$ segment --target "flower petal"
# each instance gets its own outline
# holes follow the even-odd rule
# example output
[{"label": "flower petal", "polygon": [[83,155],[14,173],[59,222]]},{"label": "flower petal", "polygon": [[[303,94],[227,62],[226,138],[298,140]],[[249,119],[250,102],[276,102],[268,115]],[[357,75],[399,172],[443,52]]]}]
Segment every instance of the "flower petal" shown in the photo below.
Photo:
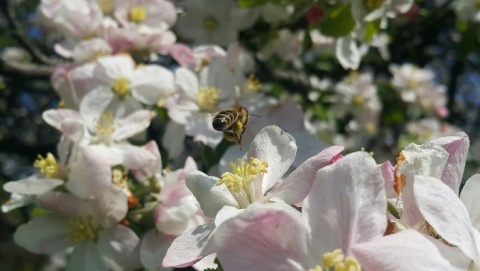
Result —
[{"label": "flower petal", "polygon": [[120,141],[127,139],[140,133],[147,129],[151,122],[154,117],[154,113],[148,110],[140,110],[131,114],[124,118],[117,121],[118,126],[112,136],[113,140]]},{"label": "flower petal", "polygon": [[81,148],[78,154],[78,158],[74,165],[73,164],[69,175],[69,179],[66,184],[67,189],[76,196],[85,199],[93,198],[102,194],[111,184],[112,173],[111,168],[107,161],[90,146],[86,146]]},{"label": "flower petal", "polygon": [[342,249],[347,256],[351,245],[367,241],[383,235],[386,229],[386,209],[387,205],[383,179],[376,163],[372,157],[366,152],[358,152],[347,155],[333,164],[318,171],[316,179],[309,194],[303,204],[303,214],[310,227],[312,245],[316,255],[323,255],[336,249]]},{"label": "flower petal", "polygon": [[192,265],[204,257],[215,252],[215,247],[210,244],[210,240],[215,230],[215,223],[208,224],[199,226],[183,234],[176,238],[168,249],[167,253],[163,261],[163,267],[187,267]]},{"label": "flower petal", "polygon": [[173,241],[173,237],[164,234],[155,230],[151,230],[146,233],[141,242],[140,253],[140,257],[142,265],[148,270],[167,270],[162,266],[162,262],[166,254],[169,247]]},{"label": "flower petal", "polygon": [[100,236],[97,245],[103,259],[109,268],[113,270],[135,270],[141,267],[141,264],[139,255],[140,241],[137,235],[130,229],[122,225],[117,225],[114,227],[100,232]]},{"label": "flower petal", "polygon": [[437,233],[449,243],[461,249],[469,258],[473,260],[476,266],[480,267],[480,244],[476,243],[475,230],[472,225],[467,210],[455,193],[445,184],[436,178],[421,176],[415,176],[414,190],[415,196],[419,209],[427,222],[434,228]]},{"label": "flower petal", "polygon": [[197,96],[196,96],[199,90],[199,82],[197,76],[191,71],[185,68],[178,68],[175,72],[175,84],[180,87],[180,88],[187,96],[188,97],[193,100],[197,100]]},{"label": "flower petal", "polygon": [[174,77],[173,73],[169,70],[161,66],[155,65],[149,65],[142,68],[136,69],[131,78],[132,96],[137,100],[145,104],[152,105],[157,104],[160,99],[164,98],[175,90],[174,81]]},{"label": "flower petal", "polygon": [[480,174],[475,174],[467,180],[462,190],[460,197],[461,200],[465,206],[469,214],[469,216],[473,226],[480,232],[480,197],[478,196],[480,191]]},{"label": "flower petal", "polygon": [[268,172],[264,174],[262,186],[263,194],[267,191],[278,182],[279,182],[281,177],[285,174],[294,160],[297,150],[297,146],[293,137],[289,134],[285,132],[277,126],[267,126],[256,135],[248,151],[244,156],[244,160],[248,161],[250,157],[254,157],[262,161],[268,162]]},{"label": "flower petal", "polygon": [[469,149],[470,142],[468,137],[463,131],[454,135],[450,136],[443,137],[430,141],[435,144],[440,145],[449,153],[448,161],[442,174],[441,180],[445,183],[458,195],[461,182]]},{"label": "flower petal", "polygon": [[456,248],[446,245],[440,241],[413,230],[406,230],[395,234],[375,239],[371,241],[354,245],[351,249],[355,258],[359,261],[362,266],[362,270],[390,270],[394,271],[413,270],[467,270],[470,260],[466,257]]},{"label": "flower petal", "polygon": [[254,203],[241,213],[234,218],[227,220],[218,227],[213,239],[218,247],[217,255],[222,265],[225,270],[290,270],[308,270],[309,264],[306,257],[308,250],[308,230],[299,212],[287,205],[282,203],[266,204],[260,204]]},{"label": "flower petal", "polygon": [[212,176],[208,176],[202,172],[198,171],[195,171],[186,176],[186,185],[194,195],[199,203],[202,209],[206,216],[211,217],[215,217],[217,213],[223,206],[227,205],[239,208],[238,204],[228,190],[224,185],[218,186],[216,185],[219,180],[218,178]]},{"label": "flower petal", "polygon": [[74,244],[68,240],[68,233],[70,229],[68,222],[68,217],[65,217],[53,214],[48,214],[40,216],[34,218],[27,223],[19,226],[15,232],[13,238],[16,243],[33,253],[56,253],[61,252]]},{"label": "flower petal", "polygon": [[[167,234],[178,235],[190,229],[190,220],[194,217],[196,213],[199,208],[199,204],[193,195],[187,196],[180,196],[176,199],[170,199],[169,201],[165,201],[158,205],[155,214],[155,222],[157,229]],[[177,191],[183,188],[178,188]]]},{"label": "flower petal", "polygon": [[276,201],[283,201],[289,204],[295,204],[303,201],[308,194],[315,179],[318,170],[328,165],[334,157],[343,151],[344,147],[340,146],[333,146],[324,150],[315,156],[311,157],[303,163],[280,184],[273,192],[270,197],[271,200]]},{"label": "flower petal", "polygon": [[3,189],[10,193],[16,193],[26,195],[39,195],[52,190],[63,183],[63,181],[58,179],[33,179],[29,178],[21,180],[8,182],[4,184]]},{"label": "flower petal", "polygon": [[97,247],[93,242],[86,242],[78,245],[69,257],[67,264],[66,271],[81,271],[88,270],[105,271],[109,271],[105,264],[101,256],[102,254]]}]

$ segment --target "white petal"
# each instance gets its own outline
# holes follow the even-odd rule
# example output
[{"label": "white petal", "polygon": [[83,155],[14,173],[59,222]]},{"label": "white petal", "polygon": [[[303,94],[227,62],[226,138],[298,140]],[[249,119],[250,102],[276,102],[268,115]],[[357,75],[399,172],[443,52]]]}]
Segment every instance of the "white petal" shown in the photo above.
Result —
[{"label": "white petal", "polygon": [[475,230],[472,225],[467,210],[455,193],[445,184],[436,178],[420,176],[415,176],[414,191],[416,200],[419,208],[425,219],[435,230],[442,237],[449,243],[460,248],[468,257],[474,261],[477,267],[480,267],[480,244],[476,243]]},{"label": "white petal", "polygon": [[187,69],[183,68],[178,68],[175,72],[175,84],[179,86],[188,97],[194,100],[196,100],[197,99],[196,94],[198,93],[199,89],[199,84],[198,79],[195,74],[191,71]]},{"label": "white petal", "polygon": [[395,234],[375,239],[369,242],[358,244],[352,247],[353,254],[362,266],[362,270],[390,270],[394,271],[415,270],[421,271],[434,270],[467,270],[470,260],[461,253],[458,248],[451,247],[437,240],[413,230],[406,230]]},{"label": "white petal", "polygon": [[68,217],[51,214],[46,214],[32,219],[26,224],[19,226],[15,232],[13,238],[16,243],[33,253],[56,253],[61,252],[74,244],[68,240],[68,232],[71,230],[68,223]]},{"label": "white petal", "polygon": [[216,184],[220,179],[212,176],[208,176],[202,172],[198,171],[194,171],[186,177],[186,185],[194,195],[200,204],[201,208],[207,217],[215,217],[217,213],[223,206],[227,205],[239,208],[238,204],[228,190],[224,185],[218,186]]},{"label": "white petal", "polygon": [[145,104],[152,105],[156,104],[162,98],[166,98],[167,95],[171,93],[175,90],[174,81],[174,77],[173,73],[169,70],[160,66],[154,65],[150,65],[136,70],[135,71],[131,78],[132,96],[136,99]]},{"label": "white petal", "polygon": [[111,227],[119,222],[124,219],[127,213],[128,209],[128,196],[118,187],[112,185],[101,194],[101,195],[94,199],[84,204],[87,212],[95,218],[96,222],[103,226],[105,228]]},{"label": "white petal", "polygon": [[3,187],[4,190],[10,193],[16,193],[26,195],[39,195],[52,190],[63,183],[63,181],[58,179],[25,179],[23,180],[14,181],[5,183]]},{"label": "white petal", "polygon": [[197,211],[200,207],[199,204],[193,195],[190,195],[181,197],[181,196],[174,202],[165,202],[158,205],[156,210],[155,217],[155,222],[157,229],[167,234],[178,235],[185,232],[191,228],[189,228],[190,224],[190,221],[195,215]]},{"label": "white petal", "polygon": [[100,117],[103,112],[105,112],[109,105],[115,97],[114,93],[110,89],[106,88],[98,88],[91,91],[85,96],[80,104],[79,111],[85,121],[86,125],[90,131],[95,131],[95,126]]},{"label": "white petal", "polygon": [[480,174],[475,174],[467,180],[462,190],[460,197],[468,212],[473,226],[480,232],[480,199],[479,195],[480,191]]},{"label": "white petal", "polygon": [[102,194],[111,184],[112,173],[111,168],[107,161],[92,148],[89,145],[80,149],[77,160],[72,167],[69,175],[69,179],[66,184],[67,189],[76,196],[85,199],[93,198]]},{"label": "white petal", "polygon": [[1,208],[3,213],[7,213],[17,208],[23,207],[30,204],[34,202],[36,198],[35,196],[26,196],[18,194],[11,194],[11,195],[10,199],[1,206]]},{"label": "white petal", "polygon": [[100,254],[109,268],[113,270],[135,270],[141,267],[139,252],[139,248],[140,241],[137,235],[130,229],[122,225],[118,225],[114,227],[100,232],[100,237],[97,244]]},{"label": "white petal", "polygon": [[109,56],[103,57],[98,59],[98,65],[95,69],[94,74],[96,78],[105,82],[106,83],[110,83],[119,78],[130,78],[134,70],[135,64],[133,60],[130,56],[124,55],[117,55],[113,56]]},{"label": "white petal", "polygon": [[113,147],[119,151],[120,151],[123,160],[121,163],[128,169],[134,170],[137,169],[155,164],[157,158],[152,153],[144,149],[137,146],[131,145],[126,143],[124,144],[117,144]]},{"label": "white petal", "polygon": [[336,48],[336,56],[343,68],[355,70],[358,69],[361,59],[361,55],[355,40],[348,36],[349,37],[344,37],[337,39]]},{"label": "white petal", "polygon": [[303,207],[303,215],[310,228],[313,247],[316,255],[321,255],[339,248],[348,254],[351,245],[367,241],[383,235],[386,229],[386,209],[387,205],[383,179],[374,159],[367,152],[357,152],[348,155],[333,164],[318,171],[316,179],[309,194],[305,200]]},{"label": "white petal", "polygon": [[149,230],[142,239],[140,251],[140,255],[141,261],[144,267],[148,270],[158,270],[163,271],[168,269],[162,267],[162,262],[167,252],[167,250],[173,241],[172,237],[159,232],[155,230]]},{"label": "white petal", "polygon": [[163,267],[186,267],[190,266],[204,257],[216,251],[215,247],[209,242],[215,230],[215,226],[214,222],[209,224],[199,226],[177,237],[169,248],[163,262]]},{"label": "white petal", "polygon": [[250,157],[254,157],[262,161],[268,162],[268,173],[265,173],[263,179],[262,188],[263,194],[267,191],[278,182],[279,182],[281,177],[285,174],[294,160],[297,150],[297,146],[293,137],[279,128],[278,126],[268,126],[261,130],[255,137],[248,151],[244,157],[244,160],[248,161]]},{"label": "white petal", "polygon": [[151,122],[154,117],[154,113],[148,110],[140,110],[131,114],[124,118],[117,121],[118,125],[112,137],[115,141],[121,141],[129,138],[141,133],[142,132],[147,129]]},{"label": "white petal", "polygon": [[96,245],[92,242],[86,242],[76,246],[72,254],[69,256],[67,264],[66,271],[83,271],[87,270],[104,271],[109,271],[101,257],[101,254]]}]

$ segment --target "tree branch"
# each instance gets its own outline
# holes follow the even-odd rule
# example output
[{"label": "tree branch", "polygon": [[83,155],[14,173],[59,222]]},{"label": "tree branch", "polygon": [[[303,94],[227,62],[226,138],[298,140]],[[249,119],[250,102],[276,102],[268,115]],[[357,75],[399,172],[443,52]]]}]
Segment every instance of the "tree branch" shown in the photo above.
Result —
[{"label": "tree branch", "polygon": [[49,79],[55,68],[54,66],[44,65],[40,65],[28,63],[10,62],[0,58],[0,74],[13,75],[19,75],[30,78],[38,78]]},{"label": "tree branch", "polygon": [[56,61],[50,58],[41,52],[27,37],[15,13],[14,8],[14,4],[15,0],[4,0],[0,2],[0,9],[5,16],[10,27],[12,35],[19,43],[22,46],[28,51],[34,61],[44,64],[54,65],[58,64]]}]

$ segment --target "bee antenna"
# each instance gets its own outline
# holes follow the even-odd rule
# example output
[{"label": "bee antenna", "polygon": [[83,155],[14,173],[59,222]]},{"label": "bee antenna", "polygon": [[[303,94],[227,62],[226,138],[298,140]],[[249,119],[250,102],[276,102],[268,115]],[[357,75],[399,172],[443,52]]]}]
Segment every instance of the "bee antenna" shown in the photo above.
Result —
[{"label": "bee antenna", "polygon": [[258,117],[262,117],[262,116],[250,113],[248,114],[254,116]]}]

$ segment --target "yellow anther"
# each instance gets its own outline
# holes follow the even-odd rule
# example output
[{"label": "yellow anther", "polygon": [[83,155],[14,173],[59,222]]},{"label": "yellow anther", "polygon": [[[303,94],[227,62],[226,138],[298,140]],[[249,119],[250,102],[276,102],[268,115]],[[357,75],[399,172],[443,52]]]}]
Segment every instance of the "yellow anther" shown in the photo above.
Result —
[{"label": "yellow anther", "polygon": [[317,265],[313,268],[309,269],[309,271],[323,271],[323,268],[321,266]]},{"label": "yellow anther", "polygon": [[105,15],[109,15],[113,13],[114,8],[115,4],[115,0],[98,0],[100,7]]},{"label": "yellow anther", "polygon": [[41,173],[45,175],[48,178],[53,178],[65,180],[67,179],[68,175],[64,168],[58,163],[52,153],[47,153],[46,157],[43,157],[39,154],[37,160],[35,160],[34,165],[35,167],[39,168]]},{"label": "yellow anther", "polygon": [[[252,157],[248,163],[239,158],[237,161],[237,165],[232,162],[230,164],[232,171],[222,174],[221,179],[217,182],[217,186],[224,184],[229,190],[243,208],[250,203],[252,203],[256,200],[260,200],[263,195],[261,193],[261,185],[262,179],[256,179],[259,174],[267,173],[268,163]],[[256,181],[260,183],[252,183]]]},{"label": "yellow anther", "polygon": [[131,93],[131,83],[129,79],[122,77],[115,80],[117,81],[114,82],[112,90],[118,97],[122,99],[123,98]]},{"label": "yellow anther", "polygon": [[345,257],[341,249],[337,249],[332,252],[325,253],[323,257],[324,259],[324,267],[327,268],[331,268],[336,266],[344,261]]},{"label": "yellow anther", "polygon": [[200,108],[200,111],[205,112],[213,112],[217,111],[217,108],[220,96],[220,92],[218,89],[209,87],[202,87],[197,94],[197,101]]},{"label": "yellow anther", "polygon": [[82,243],[86,241],[98,241],[98,233],[101,229],[101,226],[96,222],[94,220],[92,216],[88,215],[89,216],[84,216],[76,218],[72,218],[69,222],[71,230],[68,234],[69,240],[74,243]]},{"label": "yellow anther", "polygon": [[353,105],[358,106],[363,106],[361,105],[365,104],[366,100],[364,96],[360,95],[356,95],[354,96],[352,101]]},{"label": "yellow anther", "polygon": [[143,7],[135,7],[131,9],[128,14],[128,19],[132,22],[137,23],[141,23],[145,21],[147,17],[147,10]]},{"label": "yellow anther", "polygon": [[252,74],[253,75],[250,75],[246,84],[246,88],[247,92],[252,93],[257,93],[262,91],[263,87],[263,86],[259,80]]},{"label": "yellow anther", "polygon": [[105,145],[109,145],[113,143],[113,139],[112,136],[114,133],[116,129],[116,125],[114,116],[112,112],[108,112],[106,113],[102,113],[101,117],[97,122],[96,127],[95,125],[96,131],[96,143],[105,144]]},{"label": "yellow anther", "polygon": [[367,10],[368,11],[370,12],[376,9],[381,7],[384,3],[384,0],[363,0],[364,5]]},{"label": "yellow anther", "polygon": [[208,30],[209,31],[215,31],[218,27],[218,22],[215,18],[210,16],[210,17],[205,18],[204,23],[204,28]]}]

